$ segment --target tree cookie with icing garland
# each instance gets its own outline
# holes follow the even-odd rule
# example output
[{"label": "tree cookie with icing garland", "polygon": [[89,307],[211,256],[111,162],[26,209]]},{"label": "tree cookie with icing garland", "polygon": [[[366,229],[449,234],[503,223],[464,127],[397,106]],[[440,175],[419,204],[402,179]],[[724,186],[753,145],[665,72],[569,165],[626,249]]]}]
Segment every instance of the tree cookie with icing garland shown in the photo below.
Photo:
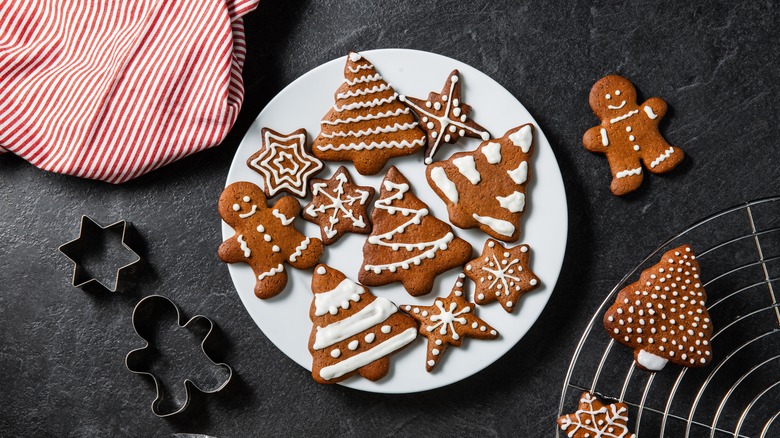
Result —
[{"label": "tree cookie with icing garland", "polygon": [[263,177],[264,187],[264,192],[268,197],[272,197],[281,191],[285,191],[300,197],[305,197],[309,178],[319,172],[323,167],[322,162],[308,153],[306,149],[307,134],[305,129],[300,129],[288,134],[283,134],[265,127],[261,129],[262,141],[262,148],[247,159],[247,165]]},{"label": "tree cookie with icing garland", "polygon": [[230,263],[242,262],[251,265],[256,278],[255,294],[258,298],[267,299],[280,293],[286,286],[288,277],[285,268],[285,263],[299,269],[308,269],[315,265],[322,255],[324,246],[320,239],[306,237],[297,230],[293,223],[300,210],[300,204],[295,198],[288,196],[280,198],[272,207],[268,207],[265,193],[256,185],[249,182],[235,182],[225,188],[220,197],[218,207],[221,218],[237,232],[219,246],[218,255],[223,262]]},{"label": "tree cookie with icing garland", "polygon": [[326,114],[321,122],[321,131],[312,145],[313,154],[324,161],[352,161],[357,171],[363,175],[373,175],[379,173],[391,158],[414,154],[425,145],[426,137],[411,113],[409,108],[399,101],[397,93],[382,77],[365,57],[355,52],[349,52],[344,72],[345,80],[335,93],[335,104]]},{"label": "tree cookie with icing garland", "polygon": [[530,269],[530,246],[523,244],[508,248],[501,243],[493,239],[488,239],[485,244],[481,255],[466,264],[464,272],[475,284],[474,301],[481,306],[497,300],[506,311],[511,313],[517,306],[521,296],[539,286],[539,279]]},{"label": "tree cookie with icing garland", "polygon": [[400,281],[410,295],[416,296],[427,294],[432,290],[435,277],[441,273],[464,264],[471,258],[472,248],[468,242],[455,236],[451,227],[431,214],[427,205],[413,194],[408,180],[395,167],[391,167],[381,185],[379,199],[375,202],[372,214],[373,230],[363,246],[363,264],[358,276],[360,282],[369,286],[379,286]]},{"label": "tree cookie with icing garland", "polygon": [[464,274],[460,274],[450,294],[445,298],[436,298],[433,305],[429,306],[409,305],[400,305],[402,310],[420,323],[419,333],[428,338],[426,364],[426,371],[431,372],[438,363],[449,345],[460,347],[464,338],[469,337],[479,339],[496,339],[499,334],[494,328],[475,315],[475,304],[466,300],[463,288]]},{"label": "tree cookie with icing garland", "polygon": [[425,169],[429,184],[434,191],[447,205],[450,221],[453,225],[463,228],[478,228],[492,237],[507,242],[517,241],[521,233],[520,222],[526,206],[526,188],[531,176],[530,160],[534,150],[534,133],[532,124],[526,124],[511,129],[499,138],[482,142],[475,151],[454,154],[449,159],[431,164]]},{"label": "tree cookie with icing garland", "polygon": [[660,371],[668,362],[687,367],[704,367],[711,361],[712,353],[710,344],[713,328],[706,306],[707,297],[701,282],[699,266],[693,251],[688,244],[665,252],[659,263],[643,271],[638,281],[627,286],[618,293],[615,303],[605,313],[603,323],[609,335],[618,342],[632,348],[637,366],[647,371]]},{"label": "tree cookie with icing garland", "polygon": [[325,384],[337,383],[357,374],[374,382],[389,374],[390,356],[415,340],[417,336],[417,325],[413,319],[400,312],[394,304],[385,298],[374,296],[367,288],[352,281],[339,271],[320,263],[315,269],[312,279],[312,291],[314,295],[309,313],[313,326],[309,342],[309,350],[313,356],[312,375],[315,381]]},{"label": "tree cookie with icing garland", "polygon": [[643,178],[642,166],[653,173],[662,173],[670,171],[684,159],[683,150],[668,144],[659,131],[658,126],[667,109],[667,103],[663,100],[654,96],[639,106],[634,85],[627,79],[617,75],[608,75],[595,83],[591,90],[589,100],[591,109],[601,121],[600,125],[589,129],[583,136],[583,146],[589,151],[606,155],[613,177],[610,187],[613,194],[622,195],[632,192],[641,185]]},{"label": "tree cookie with icing garland", "polygon": [[585,392],[581,395],[578,408],[576,412],[559,417],[557,423],[561,430],[565,432],[567,437],[574,438],[594,438],[598,437],[609,438],[636,438],[635,434],[631,433],[628,428],[628,406],[624,403],[604,404],[590,393]]},{"label": "tree cookie with icing garland", "polygon": [[311,182],[312,201],[303,208],[303,218],[320,226],[322,239],[326,246],[334,243],[345,233],[369,234],[371,230],[371,223],[367,211],[369,204],[375,193],[374,187],[354,185],[348,170],[342,165],[329,180],[315,179]]}]

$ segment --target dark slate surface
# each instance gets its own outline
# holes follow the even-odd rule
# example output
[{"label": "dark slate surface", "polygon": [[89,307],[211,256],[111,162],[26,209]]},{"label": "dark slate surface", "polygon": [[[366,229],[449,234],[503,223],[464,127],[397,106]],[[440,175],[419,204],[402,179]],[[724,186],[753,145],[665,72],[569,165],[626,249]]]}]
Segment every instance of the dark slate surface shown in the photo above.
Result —
[{"label": "dark slate surface", "polygon": [[[273,435],[388,436],[551,436],[566,368],[584,327],[611,287],[659,243],[700,218],[740,202],[780,193],[779,60],[778,7],[771,2],[723,2],[700,5],[690,2],[604,2],[416,1],[412,2],[267,0],[246,19],[248,47],[245,104],[236,126],[222,145],[120,186],[45,173],[10,155],[0,157],[0,364],[0,436],[167,436],[180,431],[224,436]],[[551,142],[563,174],[570,211],[569,245],[563,272],[549,304],[529,334],[507,355],[482,372],[458,384],[421,394],[392,397],[315,384],[306,371],[283,355],[255,326],[234,292],[227,270],[214,254],[220,239],[216,202],[234,152],[248,126],[270,98],[301,74],[348,51],[399,46],[431,51],[456,58],[486,72],[513,93],[535,117]],[[130,312],[141,296],[160,292],[176,301],[185,315],[208,314],[220,325],[228,349],[222,356],[236,370],[233,382],[218,396],[199,397],[186,415],[166,420],[154,418],[149,408],[154,386],[123,368],[124,354],[141,345],[131,326]],[[662,96],[671,108],[661,127],[668,140],[685,150],[688,158],[672,174],[647,178],[640,191],[621,199],[610,195],[607,160],[584,151],[580,143],[583,132],[597,123],[586,103],[591,84],[612,71],[627,76],[635,82],[641,99]],[[71,265],[55,248],[76,236],[79,218],[84,212],[105,225],[121,218],[133,222],[144,243],[141,251],[147,261],[134,288],[118,295],[85,293],[70,286]]]}]

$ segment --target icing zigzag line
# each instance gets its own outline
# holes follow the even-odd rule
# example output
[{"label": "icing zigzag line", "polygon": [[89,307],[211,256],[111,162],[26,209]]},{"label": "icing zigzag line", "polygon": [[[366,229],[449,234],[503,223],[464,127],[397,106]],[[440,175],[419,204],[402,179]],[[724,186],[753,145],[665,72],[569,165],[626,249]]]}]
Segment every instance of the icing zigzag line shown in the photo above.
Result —
[{"label": "icing zigzag line", "polygon": [[280,263],[278,266],[266,272],[262,273],[258,276],[258,280],[263,280],[264,278],[273,276],[283,271],[284,269],[282,264]]},{"label": "icing zigzag line", "polygon": [[661,154],[661,155],[651,162],[651,168],[655,167],[662,162],[667,158],[674,152],[674,148],[670,146],[670,148]]},{"label": "icing zigzag line", "polygon": [[412,148],[418,146],[422,146],[425,142],[425,138],[421,138],[413,141],[411,143],[406,140],[400,142],[394,141],[387,142],[383,141],[379,143],[373,142],[369,144],[362,142],[358,144],[352,143],[348,144],[341,144],[337,146],[330,144],[322,146],[317,146],[318,150],[324,151],[331,150],[335,151],[348,150],[356,150],[358,151],[363,150],[400,148]]},{"label": "icing zigzag line", "polygon": [[297,258],[302,255],[303,251],[307,248],[311,240],[309,237],[306,237],[295,250],[295,252],[288,258],[292,262],[296,262]]},{"label": "icing zigzag line", "polygon": [[363,102],[357,102],[340,106],[334,106],[333,109],[338,112],[342,112],[348,110],[354,110],[364,108],[371,108],[385,104],[393,102],[399,96],[395,92],[392,96],[385,98],[379,99],[375,99],[371,101]]},{"label": "icing zigzag line", "polygon": [[387,84],[382,84],[382,85],[371,87],[373,88],[366,88],[358,90],[353,91],[349,91],[342,93],[337,93],[337,99],[344,99],[352,97],[363,96],[369,94],[377,93],[383,91],[389,90],[392,88]]},{"label": "icing zigzag line", "polygon": [[616,174],[616,178],[622,178],[633,175],[639,175],[641,172],[641,167],[637,167],[639,168],[625,170],[621,171]]},{"label": "icing zigzag line", "polygon": [[391,126],[379,127],[372,129],[344,132],[336,132],[332,134],[322,133],[322,137],[328,138],[341,137],[347,137],[351,136],[358,137],[375,134],[393,132],[400,130],[406,130],[415,128],[419,124],[416,122],[411,123],[406,123],[402,124],[396,123]]},{"label": "icing zigzag line", "polygon": [[409,114],[410,110],[409,108],[401,108],[395,111],[389,111],[385,113],[380,112],[376,114],[371,114],[364,116],[359,116],[352,118],[348,118],[344,120],[340,119],[331,122],[326,120],[321,121],[321,124],[326,125],[334,125],[351,123],[369,120],[372,120],[384,118],[393,117],[403,114]]}]

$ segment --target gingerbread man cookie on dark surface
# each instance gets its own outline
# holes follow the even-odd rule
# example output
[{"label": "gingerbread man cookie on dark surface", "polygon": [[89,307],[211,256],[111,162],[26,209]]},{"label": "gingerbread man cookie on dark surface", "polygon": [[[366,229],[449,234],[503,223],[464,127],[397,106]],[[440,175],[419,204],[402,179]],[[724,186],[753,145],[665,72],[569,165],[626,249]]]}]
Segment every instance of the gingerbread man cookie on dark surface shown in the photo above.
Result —
[{"label": "gingerbread man cookie on dark surface", "polygon": [[221,244],[218,251],[219,258],[226,263],[244,262],[251,266],[256,277],[255,294],[258,298],[265,299],[275,296],[283,290],[287,283],[287,277],[284,262],[298,269],[307,269],[316,265],[323,252],[324,245],[320,239],[306,237],[295,228],[293,223],[300,210],[300,205],[296,199],[290,196],[281,197],[272,207],[268,207],[266,197],[262,189],[250,182],[235,182],[227,187],[220,197],[218,207],[221,218],[235,230],[236,234]]},{"label": "gingerbread man cookie on dark surface", "polygon": [[589,101],[594,114],[602,120],[601,125],[588,129],[583,138],[583,143],[586,149],[595,153],[602,153],[606,155],[610,166],[613,178],[610,188],[614,195],[624,195],[637,189],[643,181],[642,165],[652,173],[663,173],[672,170],[684,157],[682,150],[668,144],[657,128],[667,109],[666,101],[656,97],[650,98],[639,106],[636,99],[636,90],[630,81],[618,75],[608,75],[597,82],[591,89]]}]

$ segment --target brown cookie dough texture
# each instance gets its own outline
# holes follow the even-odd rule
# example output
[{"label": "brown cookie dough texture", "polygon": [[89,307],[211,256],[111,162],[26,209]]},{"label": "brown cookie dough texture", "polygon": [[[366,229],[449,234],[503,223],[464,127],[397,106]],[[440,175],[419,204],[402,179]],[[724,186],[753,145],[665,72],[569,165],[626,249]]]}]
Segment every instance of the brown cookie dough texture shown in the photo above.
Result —
[{"label": "brown cookie dough texture", "polygon": [[455,236],[451,227],[446,223],[434,217],[429,211],[428,206],[413,194],[408,180],[395,167],[391,167],[381,185],[380,198],[375,202],[372,214],[373,229],[363,248],[364,261],[357,279],[362,283],[369,286],[379,286],[400,281],[409,294],[416,296],[427,294],[432,290],[435,277],[445,271],[462,265],[471,258],[472,248],[468,242]]},{"label": "brown cookie dough texture", "polygon": [[641,104],[637,104],[636,90],[631,82],[625,78],[615,75],[609,75],[599,80],[591,89],[589,100],[592,111],[602,121],[601,125],[588,129],[583,138],[584,147],[591,152],[606,154],[613,177],[610,188],[614,195],[624,195],[637,189],[643,180],[642,165],[652,173],[663,173],[672,170],[684,157],[682,150],[668,144],[658,130],[658,126],[667,109],[667,103],[660,98],[654,97]]},{"label": "brown cookie dough texture", "polygon": [[356,52],[349,52],[344,72],[345,80],[335,93],[335,103],[321,121],[321,131],[311,147],[314,155],[321,159],[329,161],[352,161],[360,174],[371,175],[379,173],[390,158],[414,154],[424,146],[426,136],[419,127],[408,107],[398,100],[398,94],[382,77],[368,60]]},{"label": "brown cookie dough texture", "polygon": [[390,367],[390,355],[414,341],[417,335],[417,325],[412,319],[400,312],[394,304],[385,298],[373,296],[368,289],[347,278],[339,271],[320,263],[314,270],[312,281],[313,298],[309,313],[313,326],[309,342],[309,350],[313,356],[312,375],[315,381],[326,384],[336,383],[358,374],[370,380],[375,381],[387,375]]},{"label": "brown cookie dough texture", "polygon": [[664,254],[660,262],[642,273],[638,281],[619,291],[615,302],[607,311],[603,320],[604,327],[612,338],[634,350],[634,357],[638,367],[648,371],[659,371],[669,362],[688,367],[704,367],[710,362],[712,355],[710,342],[712,335],[712,323],[706,307],[707,297],[702,285],[698,263],[690,246],[685,244]]},{"label": "brown cookie dough texture", "polygon": [[577,412],[559,417],[557,421],[559,427],[570,438],[594,438],[598,437],[611,438],[636,438],[635,434],[631,433],[628,428],[628,406],[624,403],[604,404],[590,393],[584,392],[581,396]]},{"label": "brown cookie dough texture", "polygon": [[320,239],[306,237],[295,228],[293,223],[300,210],[300,205],[296,199],[290,196],[281,197],[273,206],[268,207],[264,192],[255,184],[248,182],[234,182],[221,193],[218,208],[221,217],[237,234],[220,244],[218,255],[223,262],[232,263],[242,262],[251,265],[256,278],[255,294],[258,298],[267,299],[280,293],[286,285],[288,279],[284,263],[299,269],[309,269],[317,263],[323,252],[324,245]]},{"label": "brown cookie dough texture", "polygon": [[526,207],[526,186],[531,177],[530,159],[534,149],[534,132],[532,124],[525,124],[509,130],[501,138],[485,141],[474,151],[453,154],[449,159],[428,165],[426,173],[429,184],[447,206],[451,223],[461,228],[478,228],[492,237],[503,241],[512,242],[519,238],[521,231],[520,222]]},{"label": "brown cookie dough texture", "polygon": [[308,153],[306,149],[307,134],[305,129],[300,129],[288,134],[283,134],[268,128],[261,128],[262,144],[261,149],[247,159],[247,165],[262,176],[264,185],[264,192],[268,197],[272,197],[281,191],[287,192],[299,197],[305,197],[309,178],[320,172],[323,167],[322,162]]}]

